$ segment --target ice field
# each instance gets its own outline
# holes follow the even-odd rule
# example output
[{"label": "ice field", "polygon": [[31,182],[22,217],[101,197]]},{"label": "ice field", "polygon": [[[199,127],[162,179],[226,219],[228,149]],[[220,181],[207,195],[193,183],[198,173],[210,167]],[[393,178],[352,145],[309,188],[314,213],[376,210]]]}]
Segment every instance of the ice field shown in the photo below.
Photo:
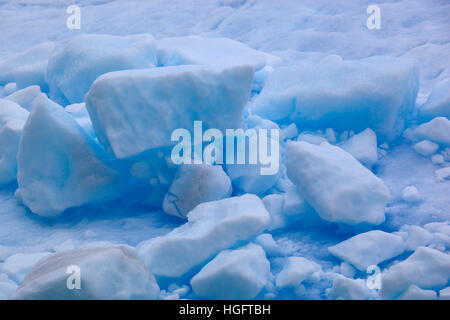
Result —
[{"label": "ice field", "polygon": [[[450,299],[450,2],[446,0],[366,0],[292,0],[286,1],[252,0],[111,0],[0,0],[0,299]],[[239,154],[229,133],[240,128],[249,132],[245,162],[239,162]],[[67,27],[69,5],[80,7],[80,30]],[[371,4],[380,8],[380,29],[368,28]]]}]

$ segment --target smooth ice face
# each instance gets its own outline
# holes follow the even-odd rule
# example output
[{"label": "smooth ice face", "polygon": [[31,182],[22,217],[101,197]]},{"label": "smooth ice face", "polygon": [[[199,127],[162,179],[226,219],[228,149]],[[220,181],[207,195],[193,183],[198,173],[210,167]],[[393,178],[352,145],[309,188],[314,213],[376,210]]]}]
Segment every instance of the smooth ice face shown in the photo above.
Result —
[{"label": "smooth ice face", "polygon": [[450,255],[431,248],[423,247],[419,247],[409,258],[393,266],[387,270],[382,278],[382,282],[380,294],[383,299],[396,299],[413,284],[423,289],[428,289],[439,290],[445,288],[450,278]]},{"label": "smooth ice face", "polygon": [[430,120],[436,117],[446,117],[448,120],[450,117],[450,78],[439,82],[434,86],[431,93],[426,102],[419,110],[419,117],[423,120]]},{"label": "smooth ice face", "polygon": [[338,145],[340,147],[349,153],[367,167],[371,168],[370,167],[377,162],[378,158],[377,143],[377,139],[376,135],[373,130],[369,128],[359,133],[354,135],[347,140]]},{"label": "smooth ice face", "polygon": [[450,147],[450,120],[444,117],[437,117],[432,120],[426,123],[422,124],[413,130],[413,134],[417,139],[430,140],[444,147]]},{"label": "smooth ice face", "polygon": [[290,286],[295,287],[301,284],[305,280],[309,278],[314,272],[320,270],[320,266],[314,262],[309,260],[302,257],[289,257],[286,261],[281,272],[277,274],[276,279],[276,286],[279,288],[289,287]]},{"label": "smooth ice face", "polygon": [[202,268],[199,273],[192,278],[190,283],[194,291],[198,296],[210,299],[253,299],[259,294],[267,282],[270,275],[270,264],[266,257],[263,249],[258,245],[251,243],[243,247],[233,250],[226,250],[222,251],[211,261]]},{"label": "smooth ice face", "polygon": [[[145,299],[157,299],[159,292],[159,288],[152,273],[146,267],[133,248],[124,245],[110,247],[87,249],[77,249],[51,255],[40,260],[27,275],[13,296],[14,299]],[[67,285],[77,286],[81,288],[70,290]],[[78,284],[76,278],[78,270],[80,276]],[[69,277],[73,276],[73,281],[68,281]]]},{"label": "smooth ice face", "polygon": [[339,222],[349,224],[357,224],[361,223],[380,224],[385,220],[384,209],[390,198],[389,191],[383,182],[348,153],[340,148],[324,142],[318,146],[300,141],[302,142],[289,142],[286,146],[286,160],[287,174],[290,180],[297,186],[301,196],[314,208],[322,219],[333,222]]},{"label": "smooth ice face", "polygon": [[189,65],[193,64],[204,65],[226,65],[230,66],[243,65],[252,65],[255,71],[262,69],[266,65],[275,65],[281,62],[279,58],[253,49],[240,42],[227,38],[204,38],[197,36],[188,36],[184,37],[164,38],[157,41],[158,65],[163,66]]},{"label": "smooth ice face", "polygon": [[120,195],[126,185],[126,181],[118,166],[95,140],[87,134],[63,108],[45,97],[39,97],[24,127],[18,153],[18,171],[17,178],[19,187],[16,194],[31,211],[42,216],[56,216],[66,209],[93,202],[104,202],[112,199]]},{"label": "smooth ice face", "polygon": [[172,132],[177,129],[186,129],[193,135],[194,121],[201,120],[205,129],[214,128],[225,132],[225,129],[235,129],[241,127],[243,108],[249,97],[253,75],[253,67],[246,65],[230,67],[208,66],[181,66],[136,70],[130,70],[114,72],[103,75],[95,81],[86,97],[86,105],[92,120],[97,135],[108,151],[113,152],[116,157],[121,159],[135,156],[150,149],[173,145],[171,138]]},{"label": "smooth ice face", "polygon": [[139,245],[139,254],[155,275],[170,277],[180,277],[195,267],[211,258],[219,251],[230,247],[242,240],[246,240],[264,230],[270,222],[270,216],[262,202],[256,195],[244,194],[243,196],[224,199],[200,204],[187,215],[188,222],[172,231],[166,235],[145,241]]},{"label": "smooth ice face", "polygon": [[49,82],[50,94],[50,98],[60,104],[64,105],[83,102],[85,96],[95,79],[102,74],[113,71],[129,69],[146,68],[152,67],[156,65],[156,48],[153,36],[149,34],[141,34],[125,36],[118,36],[94,34],[81,34],[72,39],[62,50],[52,55],[48,63],[47,78]]},{"label": "smooth ice face", "polygon": [[8,60],[0,63],[0,84],[6,84],[10,82],[16,82],[19,89],[32,85],[39,85],[43,91],[47,89],[47,85],[45,77],[45,73],[47,68],[47,62],[50,56],[55,51],[55,44],[52,42],[45,42],[31,48],[20,54],[19,54]]},{"label": "smooth ice face", "polygon": [[361,271],[366,271],[367,267],[371,265],[377,265],[382,262],[402,254],[406,250],[406,245],[402,237],[378,230],[375,230],[359,234],[336,245],[329,247],[328,250],[336,257],[351,264]]},{"label": "smooth ice face", "polygon": [[348,130],[361,131],[369,127],[374,130],[381,139],[393,139],[403,131],[405,121],[409,116],[415,102],[419,84],[419,72],[414,63],[409,60],[386,57],[372,57],[367,59],[308,64],[277,68],[269,77],[261,93],[252,104],[252,110],[258,115],[273,120],[280,120],[288,118],[296,123],[299,128],[333,128],[339,131]]},{"label": "smooth ice face", "polygon": [[12,101],[18,104],[23,108],[29,111],[31,111],[34,105],[34,102],[36,98],[42,94],[39,86],[35,85],[33,85],[26,88],[17,91],[5,97],[5,99]]},{"label": "smooth ice face", "polygon": [[4,99],[0,99],[0,186],[11,182],[16,179],[17,169],[17,155],[20,139],[22,135],[23,127],[28,117],[29,113],[28,111],[24,109],[14,102]]},{"label": "smooth ice face", "polygon": [[229,197],[232,191],[231,183],[230,179],[223,170],[221,166],[205,165],[207,164],[197,165],[182,165],[180,166],[167,194],[164,196],[163,209],[165,213],[186,219],[187,214],[199,204],[205,202],[218,200]]}]

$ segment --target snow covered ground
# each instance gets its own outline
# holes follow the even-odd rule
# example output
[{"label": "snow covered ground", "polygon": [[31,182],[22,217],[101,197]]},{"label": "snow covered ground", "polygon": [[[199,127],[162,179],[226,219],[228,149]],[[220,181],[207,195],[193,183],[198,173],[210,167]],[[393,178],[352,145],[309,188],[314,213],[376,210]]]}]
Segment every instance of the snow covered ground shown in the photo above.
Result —
[{"label": "snow covered ground", "polygon": [[[168,1],[154,0],[17,0],[0,0],[0,298],[177,299],[181,298],[298,299],[449,299],[450,267],[450,2],[446,0],[323,1],[215,0]],[[194,140],[195,122],[201,120],[205,129],[280,129],[278,174],[260,175],[263,164],[196,164],[179,166],[173,163],[171,134],[178,128],[187,128]],[[68,29],[66,7],[75,4],[81,8],[81,29]],[[381,28],[370,30],[366,25],[368,7],[374,3],[380,8]],[[65,280],[76,273],[64,273],[71,265],[81,268],[81,290]]]}]

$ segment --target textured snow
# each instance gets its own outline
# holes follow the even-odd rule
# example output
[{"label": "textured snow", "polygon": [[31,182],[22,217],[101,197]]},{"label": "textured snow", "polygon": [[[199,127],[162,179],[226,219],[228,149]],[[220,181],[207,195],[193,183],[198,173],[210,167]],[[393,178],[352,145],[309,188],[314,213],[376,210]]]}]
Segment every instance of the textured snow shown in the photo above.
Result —
[{"label": "textured snow", "polygon": [[215,128],[220,130],[238,128],[241,124],[243,107],[249,96],[253,74],[253,69],[250,65],[228,67],[196,66],[179,66],[148,69],[118,71],[109,73],[97,78],[86,97],[86,105],[99,138],[106,148],[119,158],[126,158],[134,156],[153,148],[168,146],[174,144],[170,141],[172,132],[176,129],[183,128],[193,132],[194,120],[203,121],[204,128]]},{"label": "textured snow", "polygon": [[177,277],[181,276],[196,266],[209,259],[220,250],[229,248],[239,241],[243,241],[260,232],[270,223],[270,217],[261,200],[254,195],[246,194],[239,197],[234,197],[216,201],[202,203],[188,214],[188,222],[164,236],[145,241],[139,245],[139,254],[155,275],[171,277]]},{"label": "textured snow", "polygon": [[351,264],[361,271],[365,271],[370,265],[377,265],[382,262],[402,254],[406,248],[404,240],[399,236],[377,230],[359,234],[334,246],[328,248],[331,254]]},{"label": "textured snow", "polygon": [[[136,299],[157,299],[159,292],[159,288],[152,273],[148,270],[133,248],[123,245],[103,248],[77,249],[53,254],[42,259],[35,265],[14,294],[14,299]],[[80,271],[80,289],[67,290],[66,284],[68,277],[67,271],[69,266],[78,266]]]},{"label": "textured snow", "polygon": [[325,142],[318,146],[304,142],[288,142],[286,150],[286,157],[287,175],[297,186],[302,197],[315,209],[322,219],[329,221],[351,224],[365,223],[378,224],[384,222],[384,208],[389,200],[389,191],[383,182],[348,153],[341,149]]},{"label": "textured snow", "polygon": [[213,299],[252,299],[256,297],[268,281],[270,273],[270,264],[265,255],[264,250],[259,246],[251,243],[238,249],[221,251],[216,257],[207,264],[192,278],[190,282],[195,293],[201,297]]}]

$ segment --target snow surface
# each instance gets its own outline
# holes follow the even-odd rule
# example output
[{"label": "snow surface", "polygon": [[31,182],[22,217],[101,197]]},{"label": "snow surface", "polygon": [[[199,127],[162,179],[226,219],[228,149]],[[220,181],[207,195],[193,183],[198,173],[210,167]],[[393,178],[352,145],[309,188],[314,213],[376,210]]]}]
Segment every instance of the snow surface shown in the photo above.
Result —
[{"label": "snow surface", "polygon": [[[77,263],[88,269],[88,259],[95,267],[85,285],[92,283],[98,290],[81,293],[81,298],[156,299],[194,299],[230,295],[264,299],[449,299],[450,209],[450,145],[449,104],[450,56],[450,6],[448,1],[407,0],[377,2],[381,10],[381,30],[369,30],[366,26],[368,0],[316,0],[275,2],[270,0],[193,1],[81,0],[81,31],[66,28],[67,8],[73,1],[21,0],[0,2],[0,216],[0,298],[74,298],[65,287],[67,264]],[[170,160],[170,134],[174,128],[190,128],[194,119],[204,120],[206,127],[280,128],[280,170],[276,176],[258,176],[259,166],[216,166],[217,175],[183,180]],[[309,270],[289,268],[288,260],[300,257],[319,269],[293,285],[277,287],[276,280],[289,270],[295,275]],[[320,157],[288,159],[291,143],[314,144]],[[368,273],[362,267],[372,260],[381,269],[381,290],[368,290]],[[175,193],[188,221],[164,213],[164,197]],[[209,266],[202,284],[203,294],[190,283]],[[104,253],[77,261],[75,254],[91,250]],[[328,249],[346,244],[345,258],[333,255]],[[160,88],[149,89],[148,74],[154,74]],[[231,290],[207,284],[224,280]],[[229,265],[214,262],[225,255]],[[224,83],[236,85],[233,90],[223,87]],[[362,176],[372,183],[362,186]],[[259,273],[251,266],[257,260]],[[306,161],[312,170],[301,168]],[[242,279],[247,284],[240,286],[236,279]]]}]

